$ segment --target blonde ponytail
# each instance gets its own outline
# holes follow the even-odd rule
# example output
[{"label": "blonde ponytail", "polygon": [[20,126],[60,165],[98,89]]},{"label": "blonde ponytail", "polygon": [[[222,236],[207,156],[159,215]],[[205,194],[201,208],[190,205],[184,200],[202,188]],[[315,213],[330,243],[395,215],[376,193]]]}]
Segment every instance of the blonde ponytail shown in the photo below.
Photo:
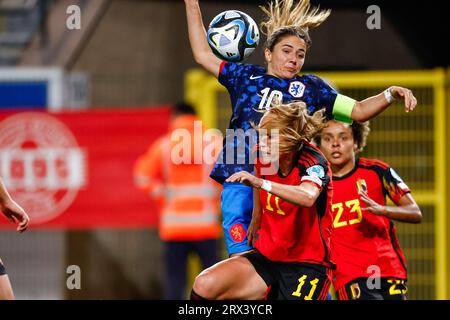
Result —
[{"label": "blonde ponytail", "polygon": [[303,140],[307,140],[310,141],[324,126],[324,120],[323,111],[315,112],[312,116],[308,115],[306,105],[303,101],[297,101],[287,104],[281,104],[273,103],[271,109],[265,114],[257,128],[262,133],[266,133],[271,135],[271,130],[278,130],[279,144],[279,148],[280,154],[284,153],[295,152],[300,146]]},{"label": "blonde ponytail", "polygon": [[[281,29],[282,30],[290,30],[289,35],[295,30],[305,41],[309,46],[311,42],[308,32],[310,29],[318,27],[327,19],[331,12],[331,10],[322,10],[318,7],[311,8],[310,1],[306,0],[295,1],[293,0],[273,0],[267,7],[259,6],[267,16],[267,20],[261,23],[261,31],[267,35],[267,43],[269,44],[274,42],[273,40],[274,34],[278,40]],[[273,48],[273,45],[271,46],[266,45],[269,49]]]}]

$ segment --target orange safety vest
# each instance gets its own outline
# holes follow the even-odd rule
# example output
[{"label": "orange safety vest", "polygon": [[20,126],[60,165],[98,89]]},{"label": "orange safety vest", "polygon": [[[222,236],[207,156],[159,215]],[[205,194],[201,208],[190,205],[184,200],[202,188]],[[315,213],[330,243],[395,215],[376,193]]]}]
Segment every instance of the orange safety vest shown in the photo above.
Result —
[{"label": "orange safety vest", "polygon": [[[137,184],[142,186],[147,184],[147,190],[151,192],[152,196],[159,199],[160,209],[159,232],[162,239],[166,241],[187,241],[204,240],[218,238],[221,231],[219,220],[219,185],[209,178],[212,165],[194,163],[194,144],[203,145],[203,149],[197,146],[196,151],[201,153],[206,146],[201,137],[194,136],[193,122],[197,117],[184,115],[176,118],[171,127],[179,129],[185,129],[189,131],[192,140],[191,149],[192,160],[190,164],[174,164],[171,158],[171,153],[177,143],[170,140],[171,134],[160,139],[155,147],[157,151],[153,150],[153,157],[140,157],[135,168],[135,178],[138,179]],[[146,167],[151,169],[145,171]],[[148,173],[154,171],[153,175]]]}]

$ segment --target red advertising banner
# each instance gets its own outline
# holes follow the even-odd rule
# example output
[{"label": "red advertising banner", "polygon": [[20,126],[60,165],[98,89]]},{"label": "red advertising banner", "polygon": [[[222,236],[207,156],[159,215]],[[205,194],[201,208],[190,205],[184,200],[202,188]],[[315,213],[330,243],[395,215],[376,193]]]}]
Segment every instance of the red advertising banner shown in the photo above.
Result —
[{"label": "red advertising banner", "polygon": [[[31,111],[17,112],[0,112],[0,174],[10,194],[28,212],[31,221],[30,228],[56,228],[79,229],[112,228],[155,227],[157,223],[157,209],[149,196],[136,189],[133,180],[133,165],[138,156],[146,152],[150,144],[167,131],[169,122],[170,112],[169,107],[139,109],[116,109],[52,113]],[[0,228],[16,228],[5,218],[0,215]]]}]

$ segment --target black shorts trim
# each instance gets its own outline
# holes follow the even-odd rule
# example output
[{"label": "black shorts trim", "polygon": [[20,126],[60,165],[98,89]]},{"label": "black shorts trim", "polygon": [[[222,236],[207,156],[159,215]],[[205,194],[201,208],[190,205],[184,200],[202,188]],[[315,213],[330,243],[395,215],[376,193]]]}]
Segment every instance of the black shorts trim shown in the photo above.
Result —
[{"label": "black shorts trim", "polygon": [[[342,288],[337,291],[338,300],[407,300],[407,292],[406,279],[401,279],[393,277],[387,277],[370,279],[366,277],[361,277],[348,282]],[[376,285],[376,281],[379,281],[379,286]]]},{"label": "black shorts trim", "polygon": [[253,250],[241,255],[246,258],[247,258],[264,281],[268,287],[272,286],[276,281],[276,277],[270,272],[267,270],[266,266],[268,259],[264,256],[258,251],[257,250]]},{"label": "black shorts trim", "polygon": [[247,258],[264,281],[268,287],[269,291],[266,296],[268,300],[310,300],[325,299],[330,285],[330,270],[324,266],[309,263],[291,262],[284,262],[272,261],[264,256],[258,250],[254,250],[241,255]]}]

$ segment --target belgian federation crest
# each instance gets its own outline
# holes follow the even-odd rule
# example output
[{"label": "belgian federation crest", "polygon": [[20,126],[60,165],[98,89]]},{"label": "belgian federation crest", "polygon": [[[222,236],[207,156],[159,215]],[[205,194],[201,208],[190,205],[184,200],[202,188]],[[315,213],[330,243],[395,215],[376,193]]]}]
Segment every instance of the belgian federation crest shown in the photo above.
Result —
[{"label": "belgian federation crest", "polygon": [[320,165],[314,165],[306,170],[307,174],[311,176],[315,176],[319,178],[323,178],[325,176],[325,172],[323,167]]},{"label": "belgian federation crest", "polygon": [[367,184],[365,180],[363,179],[358,179],[356,183],[358,192],[359,193],[364,192],[362,193],[367,193]]},{"label": "belgian federation crest", "polygon": [[291,81],[289,88],[289,92],[293,97],[298,98],[302,97],[304,93],[305,87],[305,85],[299,81],[293,81],[292,83]]}]

